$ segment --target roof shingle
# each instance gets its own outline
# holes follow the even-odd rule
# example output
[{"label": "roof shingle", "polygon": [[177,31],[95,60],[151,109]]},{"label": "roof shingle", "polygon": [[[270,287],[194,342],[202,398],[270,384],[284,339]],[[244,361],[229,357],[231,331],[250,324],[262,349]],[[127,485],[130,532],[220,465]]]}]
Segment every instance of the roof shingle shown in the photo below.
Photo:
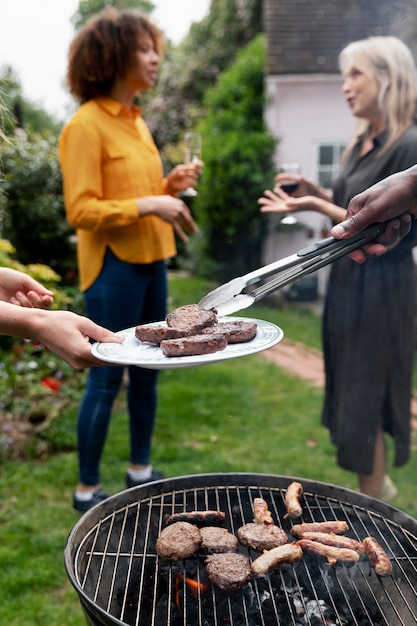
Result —
[{"label": "roof shingle", "polygon": [[398,34],[398,26],[401,14],[407,15],[407,0],[264,0],[263,12],[264,28],[267,40],[266,74],[309,73],[338,73],[338,56],[342,48],[350,42],[374,35]]}]

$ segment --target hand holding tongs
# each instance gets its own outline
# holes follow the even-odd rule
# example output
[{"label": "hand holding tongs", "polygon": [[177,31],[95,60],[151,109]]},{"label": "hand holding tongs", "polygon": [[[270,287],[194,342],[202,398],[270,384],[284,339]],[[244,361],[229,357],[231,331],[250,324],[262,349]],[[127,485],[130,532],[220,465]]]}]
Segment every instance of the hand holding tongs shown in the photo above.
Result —
[{"label": "hand holding tongs", "polygon": [[[258,300],[278,289],[320,268],[325,266],[375,238],[384,231],[385,224],[374,224],[355,236],[347,239],[341,240],[330,237],[317,242],[289,256],[234,279],[216,288],[201,299],[198,305],[201,309],[207,310],[216,309],[219,317],[233,313],[250,306]],[[263,278],[281,272],[278,276],[255,288],[244,292]]]}]

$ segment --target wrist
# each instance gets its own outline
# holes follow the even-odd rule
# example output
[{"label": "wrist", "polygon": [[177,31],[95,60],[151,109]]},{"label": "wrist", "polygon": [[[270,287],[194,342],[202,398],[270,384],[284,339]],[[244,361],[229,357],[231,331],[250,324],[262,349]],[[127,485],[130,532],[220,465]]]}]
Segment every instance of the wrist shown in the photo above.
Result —
[{"label": "wrist", "polygon": [[139,216],[145,216],[156,212],[156,199],[160,196],[148,196],[146,197],[142,197],[137,199],[136,204]]},{"label": "wrist", "polygon": [[165,193],[169,194],[170,195],[175,195],[177,192],[172,183],[172,178],[173,177],[169,176],[165,179]]}]

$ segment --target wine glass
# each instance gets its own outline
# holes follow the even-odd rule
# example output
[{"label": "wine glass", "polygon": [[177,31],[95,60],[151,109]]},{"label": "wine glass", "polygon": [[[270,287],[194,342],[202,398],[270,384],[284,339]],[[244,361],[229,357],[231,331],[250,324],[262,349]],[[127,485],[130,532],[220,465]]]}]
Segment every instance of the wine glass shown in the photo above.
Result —
[{"label": "wine glass", "polygon": [[[184,161],[186,163],[196,163],[201,160],[202,146],[202,139],[201,134],[192,132],[187,132],[184,136],[184,150],[185,148]],[[194,188],[190,187],[183,192],[183,195],[188,196],[196,196],[197,192]]]},{"label": "wine glass", "polygon": [[[278,173],[280,174],[284,173],[293,174],[301,174],[301,166],[297,163],[281,163],[278,168]],[[292,180],[285,182],[285,178],[282,182],[280,180],[279,184],[280,188],[286,193],[291,196],[297,188],[299,183]],[[289,213],[284,215],[280,221],[280,224],[287,225],[294,225],[298,224],[298,219],[291,213]]]}]

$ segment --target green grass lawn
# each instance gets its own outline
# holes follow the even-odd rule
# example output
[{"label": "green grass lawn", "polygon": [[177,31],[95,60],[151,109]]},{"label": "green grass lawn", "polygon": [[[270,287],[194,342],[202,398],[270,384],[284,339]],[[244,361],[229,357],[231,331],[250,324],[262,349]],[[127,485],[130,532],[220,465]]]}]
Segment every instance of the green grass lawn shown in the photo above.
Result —
[{"label": "green grass lawn", "polygon": [[[202,367],[161,372],[159,409],[153,449],[153,464],[170,476],[212,472],[248,472],[281,474],[307,478],[355,488],[355,477],[336,466],[334,449],[329,441],[328,432],[319,424],[323,392],[290,375],[258,354]],[[63,564],[63,551],[67,536],[78,517],[71,509],[72,494],[77,475],[76,452],[71,451],[40,460],[0,465],[0,623],[9,626],[79,626],[85,624],[76,593],[68,583]],[[126,408],[121,395],[113,417],[103,460],[102,479],[104,487],[113,494],[124,488],[128,443]],[[282,327],[289,338],[320,348],[320,319],[305,306],[293,305],[281,309],[253,306],[244,313],[249,316],[273,321]],[[411,461],[404,468],[392,470],[391,475],[399,488],[399,495],[393,505],[416,517],[415,480],[417,473],[417,457],[414,451]],[[171,307],[197,301],[210,287],[194,279],[171,279]],[[73,419],[75,439],[75,406]]]}]

